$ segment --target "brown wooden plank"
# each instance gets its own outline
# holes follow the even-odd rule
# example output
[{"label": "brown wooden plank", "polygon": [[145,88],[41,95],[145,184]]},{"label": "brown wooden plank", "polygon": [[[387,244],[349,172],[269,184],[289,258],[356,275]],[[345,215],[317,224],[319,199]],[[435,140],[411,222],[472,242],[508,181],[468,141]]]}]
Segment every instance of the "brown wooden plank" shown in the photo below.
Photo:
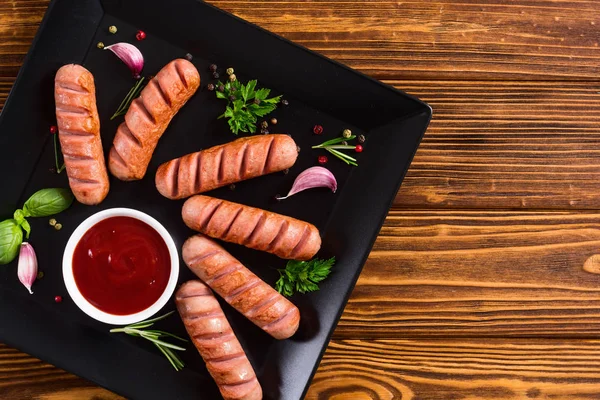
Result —
[{"label": "brown wooden plank", "polygon": [[[524,339],[399,340],[335,340],[331,342],[307,395],[306,400],[423,399],[433,400],[464,399],[555,399],[559,400],[596,399],[600,385],[600,340]],[[0,396],[13,400],[117,400],[122,398],[104,389],[92,387],[89,382],[50,366],[36,359],[0,345]]]},{"label": "brown wooden plank", "polygon": [[[480,0],[466,0],[459,2],[448,0],[429,2],[414,0],[398,2],[385,0],[361,1],[309,1],[299,0],[277,1],[248,1],[212,0],[210,3],[350,66],[381,79],[477,79],[596,80],[600,71],[600,43],[600,3],[592,0],[584,1],[518,0],[499,4]],[[30,44],[47,5],[47,0],[0,1],[0,77],[14,77]]]},{"label": "brown wooden plank", "polygon": [[600,258],[590,258],[600,252],[600,213],[539,212],[437,211],[392,211],[382,229],[334,335],[337,339],[348,338],[468,337],[529,337],[600,337]]},{"label": "brown wooden plank", "polygon": [[514,399],[554,399],[559,400],[598,399],[600,384],[600,340],[569,340],[468,339],[464,340],[429,340],[333,341],[327,351],[305,400],[425,399],[429,400]]},{"label": "brown wooden plank", "polygon": [[482,81],[468,82],[446,81],[388,81],[432,104],[434,117],[394,204],[408,208],[436,207],[467,208],[495,208],[600,209],[600,88],[597,84],[568,82],[524,82]]}]

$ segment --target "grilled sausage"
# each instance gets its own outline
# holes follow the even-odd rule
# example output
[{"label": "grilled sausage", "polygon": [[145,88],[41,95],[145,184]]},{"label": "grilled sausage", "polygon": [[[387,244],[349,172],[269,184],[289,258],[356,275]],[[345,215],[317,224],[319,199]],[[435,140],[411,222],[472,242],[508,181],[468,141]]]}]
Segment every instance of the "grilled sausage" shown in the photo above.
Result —
[{"label": "grilled sausage", "polygon": [[89,205],[99,204],[107,196],[109,189],[109,184],[100,135],[100,124],[96,104],[94,79],[92,74],[82,66],[71,63],[60,68],[55,77],[55,93],[56,115],[60,142],[70,186],[73,193],[79,202]]},{"label": "grilled sausage", "polygon": [[285,259],[309,260],[320,250],[321,240],[317,228],[312,224],[289,217],[264,210],[202,195],[197,195],[188,199],[184,204],[182,211],[183,220],[188,227],[211,237],[238,244],[254,249],[271,253]]},{"label": "grilled sausage", "polygon": [[228,303],[256,325],[277,339],[285,339],[291,337],[298,329],[300,318],[300,314],[297,307],[249,270],[218,244],[204,235],[199,234],[189,238],[183,245],[182,255],[185,263],[199,278],[209,286]]},{"label": "grilled sausage", "polygon": [[284,170],[293,166],[298,156],[297,146],[292,138],[286,135],[264,135],[241,138],[229,143],[187,155],[164,163],[157,170],[155,181],[158,191],[164,196],[171,199],[180,199],[252,178],[271,173]]},{"label": "grilled sausage", "polygon": [[245,353],[226,318],[218,302],[208,287],[198,280],[184,283],[176,294],[176,305],[188,333],[193,343],[206,363],[206,367],[218,386],[222,396],[226,400],[262,400],[262,390],[254,371]]},{"label": "grilled sausage", "polygon": [[118,127],[109,156],[109,168],[112,174],[118,178],[125,181],[142,179],[145,174],[153,153],[160,138],[175,115],[196,91],[200,83],[200,77],[198,71],[189,61],[177,58],[161,69],[155,77],[150,80],[137,99],[133,100],[125,116],[125,121]]}]

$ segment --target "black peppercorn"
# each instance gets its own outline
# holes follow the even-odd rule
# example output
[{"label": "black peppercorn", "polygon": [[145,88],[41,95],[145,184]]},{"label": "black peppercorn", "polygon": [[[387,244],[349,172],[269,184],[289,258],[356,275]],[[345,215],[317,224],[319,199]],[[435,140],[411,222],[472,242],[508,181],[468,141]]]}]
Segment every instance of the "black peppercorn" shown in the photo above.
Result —
[{"label": "black peppercorn", "polygon": [[185,57],[188,61],[192,61],[193,57],[190,53],[187,53],[185,56]]},{"label": "black peppercorn", "polygon": [[264,129],[267,129],[268,128],[268,124],[267,121],[262,121],[261,123],[261,127]]},{"label": "black peppercorn", "polygon": [[284,175],[287,175],[289,172],[289,168],[284,170],[283,171]]},{"label": "black peppercorn", "polygon": [[366,141],[366,137],[365,136],[361,134],[362,135],[359,135],[357,139],[360,144],[361,142],[361,144],[365,142]]},{"label": "black peppercorn", "polygon": [[234,95],[230,95],[229,98],[230,101],[234,101],[236,100],[236,96]]},{"label": "black peppercorn", "polygon": [[212,75],[214,79],[219,79],[220,76],[218,72],[213,72],[213,75]]},{"label": "black peppercorn", "polygon": [[229,189],[233,191],[233,189],[234,191],[236,187],[235,184],[230,184],[229,187]]},{"label": "black peppercorn", "polygon": [[219,85],[217,89],[218,89],[219,92],[224,92],[225,88],[224,85]]},{"label": "black peppercorn", "polygon": [[215,89],[215,85],[211,83],[207,85],[207,89],[210,91],[214,91]]},{"label": "black peppercorn", "polygon": [[254,104],[259,105],[261,102],[261,100],[257,98],[254,99]]},{"label": "black peppercorn", "polygon": [[217,68],[217,65],[216,64],[212,64],[209,66],[209,70],[212,72],[216,72]]},{"label": "black peppercorn", "polygon": [[284,99],[281,101],[281,104],[284,106],[288,106],[289,104],[288,100]]}]

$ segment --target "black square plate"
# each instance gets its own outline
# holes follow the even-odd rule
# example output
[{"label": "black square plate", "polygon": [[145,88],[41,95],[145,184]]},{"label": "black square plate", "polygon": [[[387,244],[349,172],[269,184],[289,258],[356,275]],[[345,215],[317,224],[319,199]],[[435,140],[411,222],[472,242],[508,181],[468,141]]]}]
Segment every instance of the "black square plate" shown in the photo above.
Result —
[{"label": "black square plate", "polygon": [[[202,78],[202,87],[174,119],[158,146],[144,180],[127,183],[111,178],[111,192],[99,208],[76,204],[58,217],[64,228],[59,232],[49,227],[47,219],[31,219],[33,244],[45,277],[34,285],[35,295],[29,295],[16,278],[16,262],[0,268],[0,340],[125,396],[140,399],[214,399],[220,396],[193,345],[182,355],[187,368],[176,373],[158,351],[140,339],[107,332],[110,327],[87,318],[67,297],[61,271],[62,251],[71,233],[83,219],[104,208],[132,207],[153,215],[168,229],[179,247],[192,232],[180,220],[182,202],[164,199],[154,188],[154,174],[159,164],[187,153],[235,139],[223,120],[216,120],[225,104],[205,88],[212,80],[207,68],[212,61],[223,67],[233,66],[239,79],[259,78],[259,85],[284,95],[291,105],[276,109],[277,131],[290,134],[302,149],[298,161],[288,174],[278,173],[237,184],[235,190],[224,188],[211,192],[213,196],[275,211],[311,222],[319,228],[324,241],[319,257],[338,257],[332,274],[316,292],[291,298],[301,311],[302,321],[298,332],[292,339],[276,342],[225,304],[224,309],[259,377],[266,399],[299,399],[305,392],[430,119],[432,110],[425,103],[197,0],[53,0],[50,5],[0,118],[0,170],[3,176],[0,216],[7,218],[36,190],[46,187],[67,187],[66,175],[49,172],[54,163],[52,138],[47,128],[54,123],[53,78],[58,68],[67,63],[83,63],[95,76],[104,149],[107,153],[121,118],[108,120],[133,83],[129,70],[114,55],[95,46],[100,40],[107,45],[123,40],[138,45],[145,58],[144,75],[152,75],[172,59],[191,53]],[[359,167],[351,167],[330,156],[328,166],[338,179],[339,190],[334,194],[324,188],[308,191],[281,202],[273,201],[274,195],[288,192],[295,177],[326,153],[309,147],[339,135],[344,128],[367,135],[364,152],[358,155]],[[274,284],[286,261],[238,246],[225,247],[268,283]],[[185,335],[183,325],[175,315],[162,323],[164,329]],[[194,278],[182,263],[180,283]],[[135,42],[135,33],[140,28],[148,34],[145,41]],[[315,123],[326,129],[321,137],[311,133]],[[107,32],[110,24],[119,27],[116,36]],[[53,303],[54,295],[66,296],[62,304]],[[162,312],[175,308],[171,301]]]}]

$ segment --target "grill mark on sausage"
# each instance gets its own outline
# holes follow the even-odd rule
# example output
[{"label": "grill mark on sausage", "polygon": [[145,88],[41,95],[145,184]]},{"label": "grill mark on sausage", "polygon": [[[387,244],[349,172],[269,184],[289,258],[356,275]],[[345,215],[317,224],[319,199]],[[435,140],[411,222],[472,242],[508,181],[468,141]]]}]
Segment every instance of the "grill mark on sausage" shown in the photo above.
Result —
[{"label": "grill mark on sausage", "polygon": [[77,130],[67,129],[60,129],[59,127],[59,134],[62,136],[95,136],[95,134],[90,132]]},{"label": "grill mark on sausage", "polygon": [[185,89],[188,89],[188,84],[185,78],[183,71],[181,71],[180,67],[178,62],[175,62],[174,65],[176,72],[180,79]]},{"label": "grill mark on sausage", "polygon": [[293,259],[300,251],[310,235],[310,229],[308,225],[306,225],[305,224],[303,233],[300,239],[296,245],[294,247],[289,254],[289,257]]},{"label": "grill mark on sausage", "polygon": [[166,105],[170,108],[172,108],[172,105],[170,100],[162,89],[157,79],[153,78],[150,82],[151,85],[154,86],[157,91],[160,95]]},{"label": "grill mark on sausage", "polygon": [[75,82],[63,81],[59,81],[55,83],[57,87],[64,90],[79,94],[89,94],[90,92],[82,86],[74,83]]},{"label": "grill mark on sausage", "polygon": [[211,220],[217,211],[223,203],[223,201],[219,201],[218,205],[216,205],[209,215],[205,220],[200,227],[199,231],[204,232],[206,229]]},{"label": "grill mark on sausage", "polygon": [[262,175],[266,174],[266,171],[268,167],[271,153],[275,139],[276,138],[272,138],[272,140],[270,141],[265,160],[265,162],[262,169]]},{"label": "grill mark on sausage", "polygon": [[228,235],[236,220],[242,212],[244,208],[240,207],[239,208],[233,218],[232,218],[230,223],[226,230],[221,236],[221,237],[226,238],[228,237]]},{"label": "grill mark on sausage", "polygon": [[238,177],[241,179],[245,179],[245,175],[246,160],[246,155],[249,145],[247,142],[244,145],[242,152],[242,156],[240,164],[240,168],[238,172]]},{"label": "grill mark on sausage", "polygon": [[125,161],[121,155],[116,148],[117,147],[113,147],[111,150],[110,154],[112,155],[112,160],[123,166],[128,169],[128,167]]},{"label": "grill mark on sausage", "polygon": [[251,378],[243,380],[233,383],[222,383],[220,384],[222,387],[231,388],[247,384],[253,382],[257,380],[256,376],[252,376]]},{"label": "grill mark on sausage", "polygon": [[265,307],[270,306],[278,301],[279,301],[280,297],[277,293],[273,293],[267,300],[257,304],[245,313],[248,317],[253,317],[255,316],[257,311]]},{"label": "grill mark on sausage", "polygon": [[275,320],[268,323],[263,326],[262,329],[266,331],[267,329],[281,321],[289,315],[297,307],[290,307],[289,309]]},{"label": "grill mark on sausage", "polygon": [[125,122],[123,123],[122,123],[120,127],[123,134],[139,147],[143,147],[141,142],[133,133],[129,128],[127,124]]},{"label": "grill mark on sausage", "polygon": [[172,168],[173,172],[172,185],[172,196],[175,197],[177,196],[178,192],[179,173],[179,169],[181,164],[181,158],[179,158],[175,160],[174,159],[173,164],[174,164]]},{"label": "grill mark on sausage", "polygon": [[236,262],[231,264],[230,265],[230,266],[222,268],[212,279],[204,281],[207,285],[211,286],[212,283],[227,275],[231,274],[241,269],[242,269],[242,265]]},{"label": "grill mark on sausage", "polygon": [[141,98],[142,97],[139,97],[133,101],[138,104],[138,107],[141,112],[152,124],[152,125],[156,125],[157,123],[154,117],[150,112],[146,106]]},{"label": "grill mark on sausage", "polygon": [[85,155],[80,155],[70,154],[65,152],[64,148],[63,147],[62,154],[63,152],[63,157],[64,159],[68,159],[76,161],[82,161],[95,160],[93,157]]},{"label": "grill mark on sausage", "polygon": [[279,241],[283,239],[285,235],[284,234],[287,229],[289,225],[289,223],[287,220],[283,221],[278,232],[275,237],[267,247],[265,251],[269,252],[273,250],[277,245]]},{"label": "grill mark on sausage", "polygon": [[217,179],[219,183],[222,182],[224,169],[223,164],[225,158],[224,155],[225,148],[221,147],[219,151],[219,155],[218,170]]},{"label": "grill mark on sausage", "polygon": [[198,297],[210,296],[213,294],[208,290],[203,291],[205,292],[200,292],[196,291],[196,292],[183,295],[178,295],[176,296],[176,300],[181,300],[189,298]]},{"label": "grill mark on sausage", "polygon": [[87,184],[98,184],[99,182],[98,180],[90,179],[76,178],[78,177],[69,176],[68,179],[71,180],[75,182]]},{"label": "grill mark on sausage", "polygon": [[243,295],[243,294],[261,284],[262,282],[260,279],[256,277],[253,281],[251,280],[245,284],[238,288],[232,292],[227,296],[224,297],[227,303],[230,303],[238,297],[244,296]]},{"label": "grill mark on sausage", "polygon": [[235,353],[213,358],[206,358],[205,360],[206,362],[217,363],[234,360],[245,356],[245,353],[241,352],[239,353]]},{"label": "grill mark on sausage", "polygon": [[215,250],[198,256],[193,258],[193,259],[185,263],[190,266],[195,266],[199,264],[200,262],[213,256],[219,253],[221,251],[217,250]]},{"label": "grill mark on sausage", "polygon": [[204,313],[185,315],[187,316],[181,317],[183,318],[185,324],[186,319],[188,321],[193,321],[202,318],[210,318],[217,317],[223,315],[222,311],[216,310],[217,311],[213,311]]},{"label": "grill mark on sausage", "polygon": [[56,109],[56,113],[59,114],[68,114],[78,116],[84,115],[88,116],[90,115],[90,111],[86,108],[81,106],[77,106],[69,105],[62,103],[64,104],[57,105]]},{"label": "grill mark on sausage", "polygon": [[194,193],[196,193],[200,192],[201,184],[201,178],[202,172],[201,174],[202,157],[200,152],[196,153],[196,158],[195,162],[197,165],[196,171],[196,175],[194,178],[194,183],[193,190],[194,188]]},{"label": "grill mark on sausage", "polygon": [[244,246],[252,241],[257,233],[264,224],[266,220],[266,213],[262,212],[260,217],[259,217],[258,221],[253,229],[246,239],[242,241],[241,245],[245,245]]},{"label": "grill mark on sausage", "polygon": [[[228,341],[236,338],[235,335],[231,329],[230,331],[225,334],[217,334],[213,333],[205,334],[201,334],[193,336],[192,337],[193,340],[201,342],[204,341],[210,341],[218,338],[223,339],[223,341],[227,340]],[[223,315],[222,311],[219,315]]]}]

